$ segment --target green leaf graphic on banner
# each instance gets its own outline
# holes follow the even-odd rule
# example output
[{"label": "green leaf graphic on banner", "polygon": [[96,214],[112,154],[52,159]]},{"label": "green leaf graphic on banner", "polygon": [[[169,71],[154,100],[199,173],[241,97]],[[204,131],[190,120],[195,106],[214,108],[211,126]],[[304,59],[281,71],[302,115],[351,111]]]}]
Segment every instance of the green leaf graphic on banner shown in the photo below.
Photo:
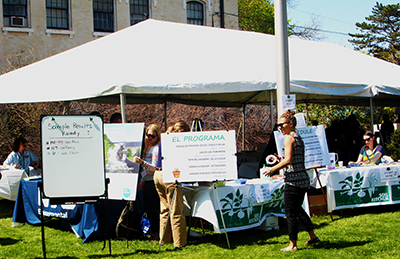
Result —
[{"label": "green leaf graphic on banner", "polygon": [[384,202],[389,201],[389,191],[387,186],[378,186],[378,180],[375,172],[371,172],[366,179],[368,186],[363,188],[364,176],[361,176],[361,174],[359,171],[356,175],[355,179],[351,176],[346,177],[345,179],[339,182],[339,184],[342,184],[341,189],[334,192],[335,198],[336,206],[355,205],[360,204],[378,202]]}]

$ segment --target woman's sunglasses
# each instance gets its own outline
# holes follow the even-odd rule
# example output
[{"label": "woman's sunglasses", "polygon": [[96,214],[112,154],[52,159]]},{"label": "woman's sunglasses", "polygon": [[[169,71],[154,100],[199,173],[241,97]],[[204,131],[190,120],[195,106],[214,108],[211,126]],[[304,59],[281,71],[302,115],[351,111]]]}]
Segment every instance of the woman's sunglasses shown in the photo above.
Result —
[{"label": "woman's sunglasses", "polygon": [[147,137],[150,138],[155,138],[158,136],[150,134],[146,134]]},{"label": "woman's sunglasses", "polygon": [[289,122],[285,122],[281,123],[277,123],[276,126],[277,127],[282,127],[283,125],[288,123]]},{"label": "woman's sunglasses", "polygon": [[364,139],[364,142],[370,141],[371,139],[371,137]]}]

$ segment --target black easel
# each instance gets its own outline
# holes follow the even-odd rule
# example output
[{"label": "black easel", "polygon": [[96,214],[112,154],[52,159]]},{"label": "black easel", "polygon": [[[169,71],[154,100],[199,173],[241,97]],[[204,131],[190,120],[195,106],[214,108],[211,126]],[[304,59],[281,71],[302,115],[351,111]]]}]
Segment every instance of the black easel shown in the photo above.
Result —
[{"label": "black easel", "polygon": [[[104,227],[104,237],[103,248],[99,251],[103,251],[105,249],[106,243],[106,231],[109,232],[110,225],[109,218],[109,208],[108,189],[108,184],[110,183],[110,179],[106,177],[105,199],[104,214],[105,218]],[[108,233],[109,244],[109,252],[110,258],[112,254],[111,249],[111,237],[110,233]]]},{"label": "black easel", "polygon": [[40,211],[41,218],[40,216],[41,222],[41,230],[42,244],[43,258],[46,259],[46,252],[45,239],[44,224],[43,207],[43,193],[42,195],[43,189],[43,182],[38,180],[37,185],[39,189],[40,197]]},{"label": "black easel", "polygon": [[[40,210],[41,226],[41,230],[43,257],[44,259],[48,258],[46,256],[45,233],[44,226],[43,203],[43,182],[38,180],[37,185],[39,189],[40,197]],[[102,249],[100,251],[104,250],[106,243],[106,232],[109,228],[109,211],[108,207],[109,203],[108,194],[108,185],[111,181],[107,178],[106,177],[105,196],[105,207],[104,211],[105,215],[105,219],[104,240],[104,245]],[[112,256],[111,251],[111,238],[109,234],[109,254],[110,258]],[[96,200],[90,200],[90,202],[98,202],[100,197],[95,197],[98,199]],[[50,203],[52,203],[51,200],[50,198]],[[84,202],[89,202],[88,200]]]}]

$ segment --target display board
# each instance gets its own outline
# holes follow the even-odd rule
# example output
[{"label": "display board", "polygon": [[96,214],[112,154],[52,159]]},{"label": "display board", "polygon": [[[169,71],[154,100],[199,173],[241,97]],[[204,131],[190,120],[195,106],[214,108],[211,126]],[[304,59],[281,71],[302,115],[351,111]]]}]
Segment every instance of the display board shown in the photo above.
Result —
[{"label": "display board", "polygon": [[85,200],[90,200],[97,197],[104,196],[106,192],[104,161],[103,122],[101,116],[87,115],[65,116],[62,115],[52,116],[41,116],[41,144],[43,168],[42,172],[43,176],[43,193],[52,202],[57,200],[61,203]]},{"label": "display board", "polygon": [[209,131],[207,132],[196,132],[174,133],[162,134],[161,141],[162,152],[163,182],[194,182],[237,179],[236,146],[236,138],[235,131]]},{"label": "display board", "polygon": [[133,156],[141,156],[144,133],[144,123],[114,123],[112,124],[104,124],[104,140],[105,154],[106,178],[110,179],[108,189],[109,199],[116,200],[128,200],[133,201],[136,199],[138,176],[140,165],[133,162]]},{"label": "display board", "polygon": [[141,156],[141,151],[144,133],[144,123],[114,123],[112,124],[104,124],[104,139],[105,155],[106,173],[139,173],[140,165],[133,162],[133,156]]},{"label": "display board", "polygon": [[[302,137],[305,147],[305,167],[308,168],[316,167],[326,165],[330,163],[329,152],[326,139],[325,130],[323,125],[314,126],[301,128],[296,129],[296,132]],[[279,131],[274,131],[274,132],[278,154],[279,156],[283,157],[283,153],[284,141],[285,136]]]}]

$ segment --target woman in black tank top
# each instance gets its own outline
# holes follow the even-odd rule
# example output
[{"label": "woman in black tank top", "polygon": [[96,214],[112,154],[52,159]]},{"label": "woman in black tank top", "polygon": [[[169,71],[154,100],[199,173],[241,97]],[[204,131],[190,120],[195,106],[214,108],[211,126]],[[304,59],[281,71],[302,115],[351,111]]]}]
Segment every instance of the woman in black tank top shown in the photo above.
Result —
[{"label": "woman in black tank top", "polygon": [[284,193],[285,213],[288,222],[289,238],[290,242],[289,246],[281,249],[281,251],[293,251],[297,250],[298,228],[298,219],[301,221],[309,235],[309,240],[304,244],[308,246],[319,242],[320,241],[314,232],[312,223],[310,218],[302,207],[306,191],[310,184],[310,180],[305,168],[304,160],[304,144],[300,135],[295,131],[296,125],[296,119],[294,115],[294,112],[289,110],[284,113],[280,118],[277,125],[279,130],[285,135],[284,142],[284,158],[278,157],[279,163],[272,167],[267,168],[264,174],[268,176],[272,175],[274,171],[281,169],[284,171],[285,189]]}]

